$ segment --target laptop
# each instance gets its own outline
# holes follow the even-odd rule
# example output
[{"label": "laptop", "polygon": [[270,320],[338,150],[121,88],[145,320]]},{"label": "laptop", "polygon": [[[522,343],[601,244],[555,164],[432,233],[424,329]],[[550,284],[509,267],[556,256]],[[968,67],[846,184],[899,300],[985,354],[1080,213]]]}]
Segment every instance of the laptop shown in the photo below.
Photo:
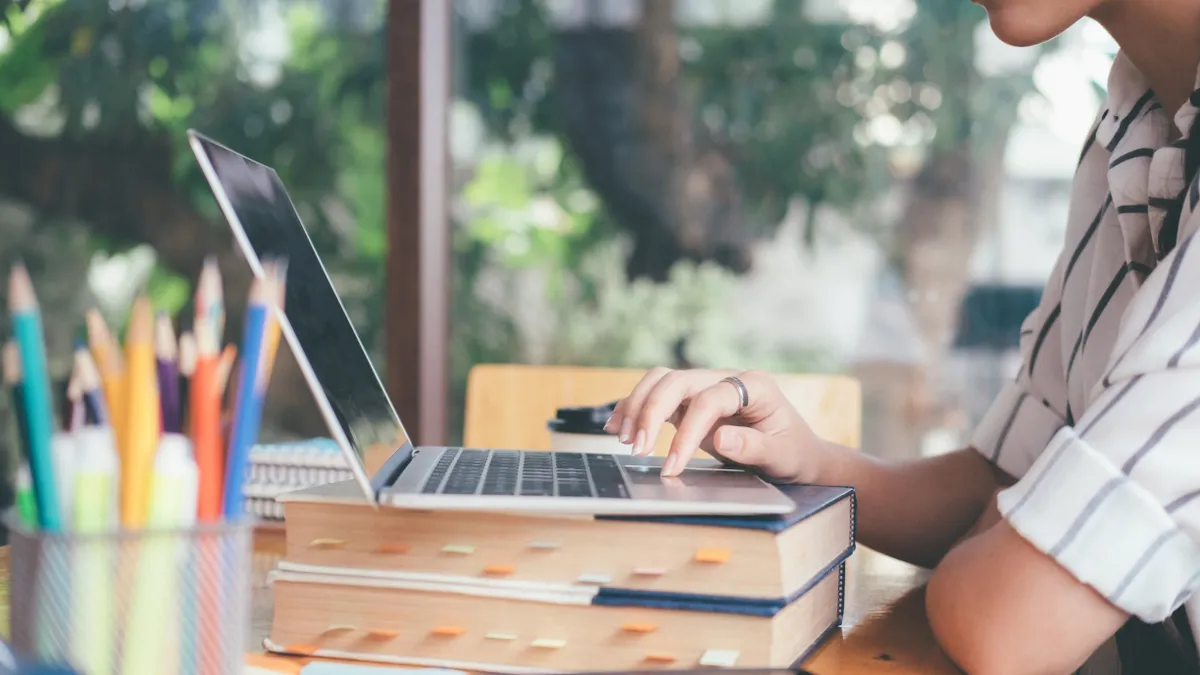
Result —
[{"label": "laptop", "polygon": [[[532,512],[590,515],[743,515],[788,513],[796,508],[789,497],[753,473],[713,461],[695,460],[677,477],[661,477],[662,458],[598,453],[509,449],[413,446],[276,171],[189,129],[189,144],[254,275],[263,278],[263,260],[283,258],[287,261],[286,301],[280,320],[281,334],[291,349],[332,436],[344,454],[354,479],[350,482],[325,486],[330,501],[366,500],[377,506],[419,509]],[[367,473],[363,460],[366,448],[382,444],[391,447],[405,439],[374,476]]]}]

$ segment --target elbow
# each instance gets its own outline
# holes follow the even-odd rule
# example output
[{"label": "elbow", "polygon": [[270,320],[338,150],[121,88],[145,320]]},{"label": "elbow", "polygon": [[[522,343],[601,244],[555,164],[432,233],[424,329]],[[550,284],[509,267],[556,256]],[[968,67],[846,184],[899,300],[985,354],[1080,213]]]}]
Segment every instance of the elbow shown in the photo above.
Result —
[{"label": "elbow", "polygon": [[1012,663],[1013,651],[1004,649],[1003,642],[977,613],[969,612],[962,597],[954,592],[953,584],[944,575],[934,571],[926,590],[925,604],[930,627],[935,638],[945,654],[954,664],[968,675],[1019,675],[1021,671],[1019,664]]}]

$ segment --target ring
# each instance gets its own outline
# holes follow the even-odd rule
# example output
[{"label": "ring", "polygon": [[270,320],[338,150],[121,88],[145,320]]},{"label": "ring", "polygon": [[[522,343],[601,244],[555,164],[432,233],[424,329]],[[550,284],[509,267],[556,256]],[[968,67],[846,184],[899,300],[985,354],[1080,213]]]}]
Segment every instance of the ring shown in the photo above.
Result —
[{"label": "ring", "polygon": [[739,406],[737,410],[734,414],[740,414],[749,404],[749,395],[747,387],[741,379],[735,376],[730,376],[723,378],[722,382],[727,382],[735,387],[739,396]]}]

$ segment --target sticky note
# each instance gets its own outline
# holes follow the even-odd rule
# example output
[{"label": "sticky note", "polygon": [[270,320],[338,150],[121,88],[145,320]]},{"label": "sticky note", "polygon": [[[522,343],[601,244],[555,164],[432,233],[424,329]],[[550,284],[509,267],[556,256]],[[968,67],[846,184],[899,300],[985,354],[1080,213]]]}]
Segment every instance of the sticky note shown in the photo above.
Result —
[{"label": "sticky note", "polygon": [[639,633],[649,633],[654,631],[658,628],[655,624],[649,623],[631,623],[622,625],[622,630],[626,632]]},{"label": "sticky note", "polygon": [[695,551],[694,560],[697,562],[714,564],[727,562],[731,556],[731,552],[727,549],[702,548]]},{"label": "sticky note", "polygon": [[444,553],[460,555],[470,555],[475,551],[475,547],[468,545],[458,545],[452,544],[442,547],[441,551]]},{"label": "sticky note", "polygon": [[552,550],[560,547],[559,543],[551,541],[533,541],[529,543],[529,548],[543,550]]},{"label": "sticky note", "polygon": [[666,570],[662,568],[640,567],[635,569],[631,572],[637,576],[661,576],[666,574]]},{"label": "sticky note", "polygon": [[298,643],[289,645],[284,648],[284,651],[291,654],[300,655],[312,655],[318,652],[319,648],[315,645]]},{"label": "sticky note", "polygon": [[517,635],[509,633],[497,632],[490,632],[485,635],[485,639],[497,641],[513,641],[517,639]]},{"label": "sticky note", "polygon": [[558,639],[539,638],[531,641],[531,647],[541,649],[558,649],[564,647],[567,641]]},{"label": "sticky note", "polygon": [[328,626],[324,632],[325,634],[347,632],[356,630],[356,627],[352,625],[340,624],[336,624]]},{"label": "sticky note", "polygon": [[675,656],[663,653],[650,653],[645,656],[645,660],[650,662],[665,663],[671,663],[677,660]]},{"label": "sticky note", "polygon": [[367,637],[376,640],[385,640],[394,638],[398,636],[399,632],[394,630],[380,629],[372,629],[367,632]]},{"label": "sticky note", "polygon": [[346,543],[346,541],[341,539],[325,538],[319,538],[311,541],[308,545],[312,548],[325,549],[342,548]]},{"label": "sticky note", "polygon": [[484,568],[484,573],[488,575],[499,576],[504,576],[513,574],[515,570],[514,566],[500,565],[489,565]]},{"label": "sticky note", "polygon": [[437,626],[431,630],[433,635],[444,637],[452,637],[461,635],[465,632],[465,628],[458,626]]},{"label": "sticky note", "polygon": [[604,584],[609,583],[613,580],[610,576],[597,573],[583,573],[578,576],[576,580],[580,583],[595,584]]},{"label": "sticky note", "polygon": [[704,652],[699,661],[699,665],[703,666],[726,667],[731,667],[735,665],[739,656],[739,652],[735,650],[729,650],[711,649]]},{"label": "sticky note", "polygon": [[409,546],[401,544],[382,544],[376,547],[375,552],[383,554],[401,554],[409,552]]}]

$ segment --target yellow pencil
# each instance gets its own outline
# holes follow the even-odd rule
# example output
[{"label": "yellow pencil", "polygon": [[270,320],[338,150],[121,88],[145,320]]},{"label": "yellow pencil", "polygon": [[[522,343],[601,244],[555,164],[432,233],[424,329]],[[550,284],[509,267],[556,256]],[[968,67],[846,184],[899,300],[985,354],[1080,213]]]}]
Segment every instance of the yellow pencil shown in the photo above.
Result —
[{"label": "yellow pencil", "polygon": [[147,514],[151,472],[160,434],[161,427],[157,385],[156,359],[154,345],[154,310],[148,298],[140,297],[134,303],[126,339],[125,414],[125,437],[126,443],[121,470],[121,522],[126,527],[138,527],[144,525]]}]

